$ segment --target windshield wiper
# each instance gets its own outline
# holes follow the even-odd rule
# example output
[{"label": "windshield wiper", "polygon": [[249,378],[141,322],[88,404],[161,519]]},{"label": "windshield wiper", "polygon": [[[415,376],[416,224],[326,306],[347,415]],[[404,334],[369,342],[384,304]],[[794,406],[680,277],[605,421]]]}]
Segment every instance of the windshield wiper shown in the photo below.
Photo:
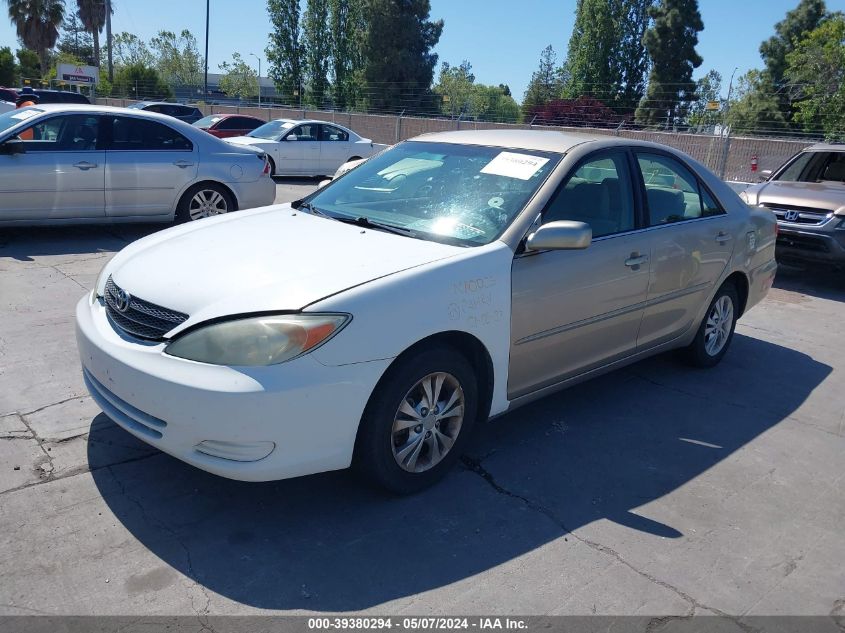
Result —
[{"label": "windshield wiper", "polygon": [[393,225],[385,224],[379,222],[375,222],[364,216],[354,217],[344,217],[330,216],[334,219],[341,222],[358,226],[365,228],[369,228],[374,229],[410,237],[415,237],[418,235],[415,232],[409,229]]}]

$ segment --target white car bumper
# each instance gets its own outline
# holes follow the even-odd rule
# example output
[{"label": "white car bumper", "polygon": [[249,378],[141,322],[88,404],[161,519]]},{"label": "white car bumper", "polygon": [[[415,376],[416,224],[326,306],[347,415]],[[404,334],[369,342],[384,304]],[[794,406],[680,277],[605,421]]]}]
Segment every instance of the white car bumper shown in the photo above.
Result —
[{"label": "white car bumper", "polygon": [[344,468],[350,465],[359,421],[370,394],[390,361],[386,360],[331,367],[322,365],[311,355],[271,367],[235,368],[191,362],[164,354],[164,343],[143,343],[124,337],[113,328],[100,301],[87,295],[77,304],[76,329],[85,382],[92,396],[112,420],[143,441],[183,461],[214,474],[245,481],[267,481]]}]

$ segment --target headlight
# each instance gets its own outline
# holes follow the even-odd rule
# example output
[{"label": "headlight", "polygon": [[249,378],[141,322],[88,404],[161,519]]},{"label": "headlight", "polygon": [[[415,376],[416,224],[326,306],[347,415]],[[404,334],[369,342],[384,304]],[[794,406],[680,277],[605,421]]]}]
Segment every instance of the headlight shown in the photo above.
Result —
[{"label": "headlight", "polygon": [[326,342],[341,329],[351,318],[347,315],[334,314],[310,315],[299,314],[256,317],[223,322],[203,327],[174,340],[165,350],[166,354],[200,362],[219,365],[246,366],[264,366],[278,364],[291,360],[316,348]]}]

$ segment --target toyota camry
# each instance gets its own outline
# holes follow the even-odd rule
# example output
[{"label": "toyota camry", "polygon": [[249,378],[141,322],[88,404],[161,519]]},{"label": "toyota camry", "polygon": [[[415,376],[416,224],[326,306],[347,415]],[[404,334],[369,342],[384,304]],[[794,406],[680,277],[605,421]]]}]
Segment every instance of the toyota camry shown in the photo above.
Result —
[{"label": "toyota camry", "polygon": [[747,207],[729,187],[692,158],[663,146],[619,138],[536,131],[438,132],[398,144],[297,202],[211,218],[159,232],[129,245],[105,266],[93,291],[80,300],[76,312],[78,342],[86,385],[104,412],[133,435],[198,468],[238,480],[273,480],[353,466],[384,487],[404,494],[439,480],[458,459],[475,425],[544,395],[660,352],[679,348],[692,365],[712,368],[729,350],[737,319],[765,296],[775,276],[776,221],[770,211]]}]

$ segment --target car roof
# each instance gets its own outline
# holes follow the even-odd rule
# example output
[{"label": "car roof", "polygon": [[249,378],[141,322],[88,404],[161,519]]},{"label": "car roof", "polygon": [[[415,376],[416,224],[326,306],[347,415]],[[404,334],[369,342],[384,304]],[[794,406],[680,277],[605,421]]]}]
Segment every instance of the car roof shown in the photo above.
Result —
[{"label": "car roof", "polygon": [[179,121],[179,120],[164,114],[143,110],[101,105],[68,103],[54,103],[50,104],[39,104],[30,107],[45,113],[63,112],[72,113],[78,112],[83,113],[118,114],[126,116],[138,116],[163,121],[173,126],[174,121]]},{"label": "car roof", "polygon": [[552,130],[521,129],[513,130],[493,129],[489,130],[466,130],[428,133],[408,140],[428,142],[435,142],[523,149],[528,150],[566,153],[575,146],[587,143],[594,144],[598,147],[627,146],[635,146],[666,149],[665,145],[606,134],[577,133]]},{"label": "car roof", "polygon": [[845,144],[839,143],[819,143],[808,147],[801,151],[826,151],[841,152],[845,152]]}]

